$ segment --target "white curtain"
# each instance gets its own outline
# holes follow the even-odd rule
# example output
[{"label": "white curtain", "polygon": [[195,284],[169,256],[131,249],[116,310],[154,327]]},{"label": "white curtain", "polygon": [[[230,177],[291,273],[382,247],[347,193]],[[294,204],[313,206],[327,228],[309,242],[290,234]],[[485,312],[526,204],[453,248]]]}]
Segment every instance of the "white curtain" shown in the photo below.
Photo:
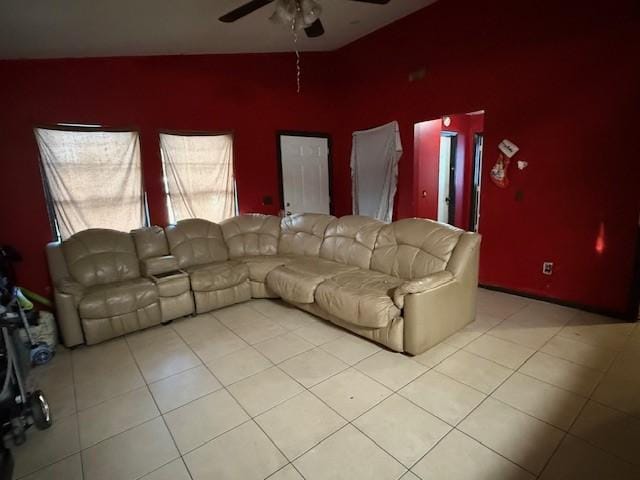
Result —
[{"label": "white curtain", "polygon": [[143,226],[145,221],[140,154],[138,134],[134,132],[68,131],[45,129],[36,129],[35,133],[41,156],[43,174],[60,237],[64,239],[79,231],[91,228],[107,228],[126,231]]},{"label": "white curtain", "polygon": [[357,131],[353,133],[351,160],[353,214],[373,217],[388,223],[392,220],[394,201],[397,185],[398,163],[402,154],[402,149],[398,123],[394,121],[385,125],[364,131]]},{"label": "white curtain", "polygon": [[202,218],[215,222],[219,222],[235,215],[237,213],[232,159],[233,155],[231,135],[183,135],[161,134],[160,139],[163,164],[171,221],[173,222],[188,218]]}]

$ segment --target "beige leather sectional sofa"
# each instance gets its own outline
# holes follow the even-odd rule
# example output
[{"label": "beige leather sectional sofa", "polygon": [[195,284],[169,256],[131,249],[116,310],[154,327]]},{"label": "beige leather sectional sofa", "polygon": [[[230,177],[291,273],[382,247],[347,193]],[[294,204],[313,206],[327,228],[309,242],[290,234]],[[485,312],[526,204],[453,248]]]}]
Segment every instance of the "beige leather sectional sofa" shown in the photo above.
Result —
[{"label": "beige leather sectional sofa", "polygon": [[336,217],[319,214],[300,214],[282,218],[255,214],[238,216],[218,224],[200,219],[183,220],[164,229],[155,226],[127,233],[101,229],[93,229],[77,233],[65,241],[48,244],[47,253],[53,283],[59,324],[65,345],[92,344],[193,313],[201,313],[255,298],[278,298],[362,336],[383,344],[394,350],[418,355],[473,320],[475,313],[480,236],[426,219],[403,219],[388,225],[367,217],[355,216]]}]

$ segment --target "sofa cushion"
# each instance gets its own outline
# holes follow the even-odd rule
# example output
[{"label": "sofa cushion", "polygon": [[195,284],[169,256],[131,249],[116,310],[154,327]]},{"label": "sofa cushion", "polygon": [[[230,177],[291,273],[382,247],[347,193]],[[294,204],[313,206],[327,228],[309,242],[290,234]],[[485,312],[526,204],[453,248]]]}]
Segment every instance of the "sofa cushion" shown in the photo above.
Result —
[{"label": "sofa cushion", "polygon": [[179,268],[185,269],[192,266],[205,265],[216,262],[222,262],[228,259],[228,252],[220,226],[212,222],[201,219],[185,219],[167,227],[165,231],[171,254],[177,258]]},{"label": "sofa cushion", "polygon": [[280,234],[280,218],[275,216],[256,214],[245,214],[228,219],[220,223],[220,224],[229,253],[230,258],[236,258],[246,256],[269,255],[274,255],[277,253]]},{"label": "sofa cushion", "polygon": [[140,228],[131,231],[132,238],[133,238],[138,256],[141,260],[153,257],[165,256],[169,254],[169,250],[164,230],[160,226],[153,226]]},{"label": "sofa cushion", "polygon": [[393,302],[393,292],[403,281],[396,277],[368,270],[358,270],[353,272],[343,273],[321,283],[316,289],[315,298],[317,305],[330,314],[346,322],[364,327],[375,328],[387,327],[389,322],[400,315],[400,311]]},{"label": "sofa cushion", "polygon": [[391,224],[385,226],[380,230],[372,256],[370,269],[407,280],[421,278],[445,269],[463,231],[449,225],[425,219],[412,218],[399,220]]},{"label": "sofa cushion", "polygon": [[277,267],[290,263],[296,260],[296,257],[292,257],[273,255],[260,255],[256,256],[240,257],[234,260],[244,263],[249,269],[249,276],[250,280],[260,282],[265,282],[268,274]]},{"label": "sofa cushion", "polygon": [[191,267],[186,269],[189,274],[193,291],[212,291],[226,289],[240,284],[248,279],[249,271],[246,265],[236,261],[221,262]]},{"label": "sofa cushion", "polygon": [[85,293],[79,304],[80,317],[87,319],[93,319],[113,317],[133,312],[157,302],[158,298],[157,289],[151,280],[144,278],[137,279],[90,287]]},{"label": "sofa cushion", "polygon": [[288,216],[283,218],[281,224],[281,232],[278,250],[279,255],[297,255],[318,256],[327,226],[336,218],[330,215],[311,213],[302,213]]},{"label": "sofa cushion", "polygon": [[365,269],[369,268],[372,253],[379,231],[386,224],[375,219],[363,216],[349,215],[337,219],[330,223],[325,232],[319,254],[321,258],[359,267]]},{"label": "sofa cushion", "polygon": [[69,273],[74,280],[86,287],[98,285],[106,285],[111,283],[134,279],[140,277],[139,263],[132,237],[127,233],[106,229],[88,229],[75,234],[63,242],[62,247]]},{"label": "sofa cushion", "polygon": [[275,293],[285,300],[296,303],[313,303],[315,290],[317,286],[325,280],[341,273],[357,270],[357,267],[342,264],[314,257],[303,257],[285,265],[280,266],[269,273],[267,277],[267,284],[271,289]]}]

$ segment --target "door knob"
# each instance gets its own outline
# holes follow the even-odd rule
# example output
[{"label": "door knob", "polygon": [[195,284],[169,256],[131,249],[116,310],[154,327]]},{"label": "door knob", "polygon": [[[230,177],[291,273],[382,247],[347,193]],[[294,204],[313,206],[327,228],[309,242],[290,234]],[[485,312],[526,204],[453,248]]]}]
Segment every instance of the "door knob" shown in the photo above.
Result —
[{"label": "door knob", "polygon": [[424,189],[421,193],[422,198],[426,198],[427,196],[427,191],[425,190]]}]

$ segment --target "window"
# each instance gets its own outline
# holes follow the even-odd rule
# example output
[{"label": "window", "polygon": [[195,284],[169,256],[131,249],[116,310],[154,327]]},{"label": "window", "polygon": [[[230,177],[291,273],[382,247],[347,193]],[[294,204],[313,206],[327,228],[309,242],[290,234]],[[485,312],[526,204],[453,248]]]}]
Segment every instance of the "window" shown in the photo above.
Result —
[{"label": "window", "polygon": [[218,222],[237,214],[236,193],[233,171],[233,161],[232,136],[228,134],[216,135],[194,135],[160,134],[160,142],[165,188],[170,219],[171,223],[188,218],[204,218],[214,222]]},{"label": "window", "polygon": [[138,134],[134,132],[116,131],[101,131],[93,129],[50,129],[36,128],[35,135],[40,151],[43,178],[52,225],[56,238],[65,239],[79,231],[91,228],[107,228],[126,231],[143,226],[146,222],[146,212],[142,185],[141,164]]}]

